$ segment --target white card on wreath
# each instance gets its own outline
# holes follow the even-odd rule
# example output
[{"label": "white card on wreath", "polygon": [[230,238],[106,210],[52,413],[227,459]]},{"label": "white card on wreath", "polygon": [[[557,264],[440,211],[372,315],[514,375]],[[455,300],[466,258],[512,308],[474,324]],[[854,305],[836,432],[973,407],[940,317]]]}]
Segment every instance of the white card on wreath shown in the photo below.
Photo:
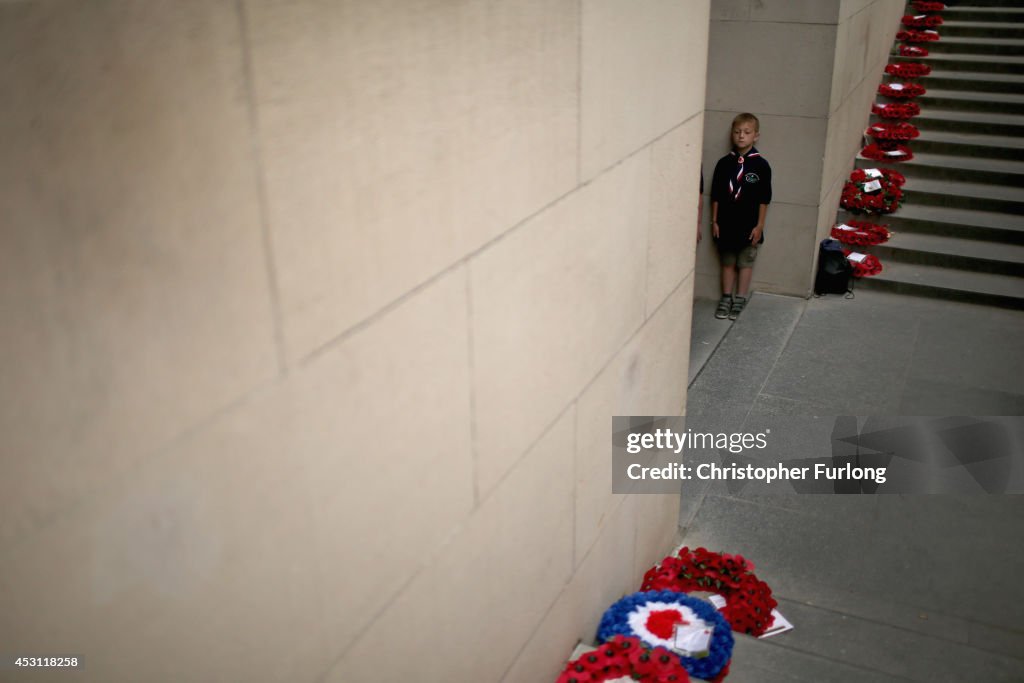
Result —
[{"label": "white card on wreath", "polygon": [[898,150],[894,150],[890,151],[887,151],[884,153],[888,156],[903,156],[906,154],[902,151]]},{"label": "white card on wreath", "polygon": [[863,184],[864,191],[869,193],[878,191],[882,189],[882,183],[878,180],[873,180]]},{"label": "white card on wreath", "polygon": [[856,252],[852,252],[847,256],[848,260],[852,261],[856,263],[861,263],[866,259],[866,255],[862,253]]},{"label": "white card on wreath", "polygon": [[779,634],[793,629],[795,627],[776,609],[772,609],[773,620],[766,631],[757,638],[765,638]]},{"label": "white card on wreath", "polygon": [[706,657],[710,650],[710,644],[713,629],[700,619],[696,624],[692,623],[686,624],[678,624],[675,629],[675,634],[673,644],[673,649],[686,657]]},{"label": "white card on wreath", "polygon": [[845,224],[841,224],[841,225],[836,226],[838,230],[847,231],[855,231],[858,229]]},{"label": "white card on wreath", "polygon": [[867,169],[862,169],[866,177],[874,179],[875,178],[881,178],[883,175],[881,171],[876,168],[871,168]]},{"label": "white card on wreath", "polygon": [[717,594],[710,594],[707,599],[717,610],[721,610],[727,603],[726,599],[722,596]]},{"label": "white card on wreath", "polygon": [[892,83],[887,85],[890,89],[898,91],[903,89],[905,85],[898,83]]}]

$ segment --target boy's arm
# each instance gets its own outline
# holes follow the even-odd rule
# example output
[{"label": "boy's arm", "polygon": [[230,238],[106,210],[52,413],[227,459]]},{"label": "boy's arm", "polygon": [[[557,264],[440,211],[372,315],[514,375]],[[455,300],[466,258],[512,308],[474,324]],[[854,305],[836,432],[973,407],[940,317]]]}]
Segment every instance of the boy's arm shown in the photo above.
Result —
[{"label": "boy's arm", "polygon": [[767,204],[760,204],[759,208],[757,225],[753,229],[750,234],[750,242],[755,245],[759,243],[763,232],[768,206]]},{"label": "boy's arm", "polygon": [[719,238],[719,227],[717,223],[717,219],[718,207],[719,206],[718,201],[712,200],[711,205],[711,216],[712,234],[715,239]]}]

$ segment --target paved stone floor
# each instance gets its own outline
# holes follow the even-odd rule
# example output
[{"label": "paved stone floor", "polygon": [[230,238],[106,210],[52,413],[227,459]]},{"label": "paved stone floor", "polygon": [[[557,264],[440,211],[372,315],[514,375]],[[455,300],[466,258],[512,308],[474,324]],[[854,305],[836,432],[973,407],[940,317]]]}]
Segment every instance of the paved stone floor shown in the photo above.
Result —
[{"label": "paved stone floor", "polygon": [[[773,587],[783,613],[796,629],[766,640],[738,637],[730,682],[821,681],[1024,681],[1024,495],[733,495],[688,482],[680,509],[684,544],[743,554],[757,564],[757,574]],[[696,302],[688,414],[728,418],[731,425],[775,415],[1024,415],[1024,312],[861,290],[852,301],[836,296],[806,300],[757,293],[736,323],[713,319],[714,300]],[[836,373],[844,378],[837,392]]]}]

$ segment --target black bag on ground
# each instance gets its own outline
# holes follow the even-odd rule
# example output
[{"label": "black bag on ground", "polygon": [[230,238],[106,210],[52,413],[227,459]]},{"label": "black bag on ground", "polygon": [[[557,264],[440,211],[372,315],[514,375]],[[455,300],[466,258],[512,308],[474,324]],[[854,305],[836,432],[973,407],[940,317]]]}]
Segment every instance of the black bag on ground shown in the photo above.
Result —
[{"label": "black bag on ground", "polygon": [[848,292],[853,269],[842,250],[840,243],[833,239],[825,239],[820,244],[818,265],[814,288],[815,294],[844,294]]}]

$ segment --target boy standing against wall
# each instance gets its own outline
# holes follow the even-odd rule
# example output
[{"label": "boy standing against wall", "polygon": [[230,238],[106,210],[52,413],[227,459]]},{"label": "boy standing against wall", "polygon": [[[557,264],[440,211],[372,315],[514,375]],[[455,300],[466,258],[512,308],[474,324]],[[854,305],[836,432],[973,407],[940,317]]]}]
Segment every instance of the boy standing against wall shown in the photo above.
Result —
[{"label": "boy standing against wall", "polygon": [[753,145],[759,138],[759,120],[751,113],[741,113],[733,120],[731,134],[733,150],[717,162],[713,175],[711,193],[711,209],[712,233],[720,255],[722,295],[715,314],[715,318],[736,320],[748,300],[753,266],[759,246],[764,240],[763,232],[768,206],[772,195],[770,166]]}]

